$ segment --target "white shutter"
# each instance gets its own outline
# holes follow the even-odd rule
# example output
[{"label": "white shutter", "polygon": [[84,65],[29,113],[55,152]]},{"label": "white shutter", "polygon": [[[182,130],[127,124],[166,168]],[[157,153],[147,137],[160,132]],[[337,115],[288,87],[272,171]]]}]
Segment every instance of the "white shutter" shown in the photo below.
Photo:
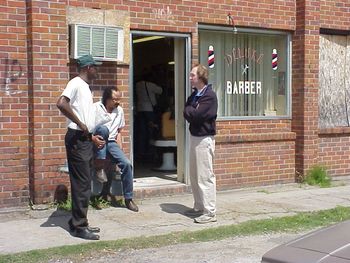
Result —
[{"label": "white shutter", "polygon": [[91,46],[90,40],[91,36],[91,31],[90,27],[86,27],[82,26],[77,28],[78,33],[77,36],[77,53],[78,57],[88,54],[90,54]]},{"label": "white shutter", "polygon": [[91,44],[92,42],[91,49],[91,55],[94,57],[104,58],[105,57],[104,52],[105,46],[104,48],[105,38],[105,29],[103,28],[92,28],[92,37]]},{"label": "white shutter", "polygon": [[71,57],[75,59],[83,55],[90,54],[94,57],[100,60],[113,61],[123,61],[124,41],[124,36],[123,31],[121,28],[105,26],[101,26],[81,25],[75,24],[71,26]]},{"label": "white shutter", "polygon": [[118,58],[118,34],[119,30],[115,28],[107,28],[106,31],[106,56],[109,57],[114,57]]}]

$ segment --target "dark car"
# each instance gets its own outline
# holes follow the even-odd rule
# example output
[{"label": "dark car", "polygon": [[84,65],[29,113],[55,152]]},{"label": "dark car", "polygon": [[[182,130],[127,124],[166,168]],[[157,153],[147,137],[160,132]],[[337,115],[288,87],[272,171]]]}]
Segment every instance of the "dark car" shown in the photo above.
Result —
[{"label": "dark car", "polygon": [[317,230],[287,243],[274,248],[263,255],[262,259],[262,263],[337,263],[350,263],[350,220],[335,225]]}]

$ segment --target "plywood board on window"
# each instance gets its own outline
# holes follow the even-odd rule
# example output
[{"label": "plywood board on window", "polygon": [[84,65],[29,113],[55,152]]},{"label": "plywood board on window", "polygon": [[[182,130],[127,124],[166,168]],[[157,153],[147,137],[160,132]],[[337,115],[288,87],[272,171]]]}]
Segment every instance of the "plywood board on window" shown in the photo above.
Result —
[{"label": "plywood board on window", "polygon": [[349,80],[350,75],[349,72],[349,37],[345,36],[327,35],[320,35],[320,50],[319,95],[319,126],[323,128],[328,127],[349,126],[350,103]]}]

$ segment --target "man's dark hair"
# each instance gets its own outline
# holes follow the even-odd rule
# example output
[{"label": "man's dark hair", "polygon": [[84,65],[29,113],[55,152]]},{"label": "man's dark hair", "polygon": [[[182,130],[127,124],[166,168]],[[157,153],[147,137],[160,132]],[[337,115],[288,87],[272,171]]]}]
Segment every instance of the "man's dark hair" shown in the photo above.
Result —
[{"label": "man's dark hair", "polygon": [[107,100],[112,98],[112,94],[113,90],[116,91],[117,91],[119,90],[115,87],[116,88],[106,87],[103,92],[102,99],[102,103],[105,107],[106,106]]}]

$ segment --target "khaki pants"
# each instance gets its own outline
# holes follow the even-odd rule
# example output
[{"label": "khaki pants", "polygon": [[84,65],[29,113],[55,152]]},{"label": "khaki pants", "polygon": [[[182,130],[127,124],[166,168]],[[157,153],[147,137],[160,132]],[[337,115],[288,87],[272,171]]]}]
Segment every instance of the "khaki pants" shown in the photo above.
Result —
[{"label": "khaki pants", "polygon": [[198,137],[190,135],[190,169],[189,167],[190,175],[190,180],[193,194],[194,198],[194,209],[203,211],[204,214],[215,215],[216,213],[216,180],[215,176],[213,172],[213,163],[215,147],[215,141],[213,136],[208,136]]}]

